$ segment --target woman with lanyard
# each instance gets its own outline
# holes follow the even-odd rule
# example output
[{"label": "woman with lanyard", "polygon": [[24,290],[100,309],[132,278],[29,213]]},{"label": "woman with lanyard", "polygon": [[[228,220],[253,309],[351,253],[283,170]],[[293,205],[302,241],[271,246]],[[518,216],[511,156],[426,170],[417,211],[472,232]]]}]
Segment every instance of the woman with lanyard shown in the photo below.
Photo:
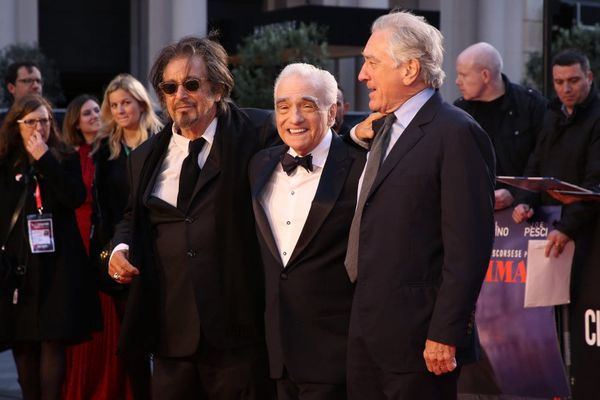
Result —
[{"label": "woman with lanyard", "polygon": [[[127,158],[130,152],[162,128],[162,124],[154,112],[150,98],[143,85],[129,74],[120,74],[111,81],[105,91],[100,111],[102,126],[94,144],[93,157],[96,168],[93,187],[94,197],[93,232],[90,253],[91,258],[104,260],[100,267],[99,276],[101,289],[112,295],[120,320],[124,314],[127,296],[127,286],[116,284],[108,277],[107,265],[110,247],[109,239],[113,236],[116,224],[122,219],[129,193],[126,170]],[[134,399],[150,398],[150,369],[149,360],[142,356],[124,356],[122,360],[125,366]],[[116,352],[116,348],[106,350]]]},{"label": "woman with lanyard", "polygon": [[49,103],[39,95],[28,95],[17,101],[9,111],[0,130],[0,232],[2,243],[2,265],[9,273],[0,288],[0,347],[8,346],[12,348],[24,399],[59,399],[65,372],[65,346],[87,339],[92,330],[100,327],[98,302],[75,217],[75,210],[85,200],[85,189],[82,180],[78,154],[70,149],[59,139]]}]

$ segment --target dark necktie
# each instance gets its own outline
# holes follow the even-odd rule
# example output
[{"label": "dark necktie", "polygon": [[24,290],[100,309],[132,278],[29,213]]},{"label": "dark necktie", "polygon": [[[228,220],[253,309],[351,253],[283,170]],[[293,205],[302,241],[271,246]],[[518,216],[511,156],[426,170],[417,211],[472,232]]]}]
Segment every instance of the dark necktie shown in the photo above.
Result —
[{"label": "dark necktie", "polygon": [[313,170],[312,160],[312,156],[313,155],[309,154],[303,157],[298,156],[294,157],[288,153],[286,153],[281,156],[281,164],[283,169],[287,174],[288,176],[291,175],[294,170],[299,166],[304,167],[308,172]]},{"label": "dark necktie", "polygon": [[206,141],[202,138],[200,138],[189,142],[188,155],[183,161],[180,175],[179,186],[179,190],[177,200],[177,206],[181,211],[186,211],[189,205],[194,189],[197,180],[200,172],[200,168],[198,162],[198,157]]},{"label": "dark necktie", "polygon": [[389,143],[393,124],[396,119],[395,113],[391,113],[384,118],[383,125],[377,130],[378,122],[383,120],[378,120],[373,123],[373,129],[378,131],[372,143],[368,156],[368,160],[366,164],[359,196],[349,235],[347,252],[345,262],[346,269],[351,282],[355,282],[357,278],[358,268],[358,251],[360,227],[362,215],[366,200],[385,156]]}]

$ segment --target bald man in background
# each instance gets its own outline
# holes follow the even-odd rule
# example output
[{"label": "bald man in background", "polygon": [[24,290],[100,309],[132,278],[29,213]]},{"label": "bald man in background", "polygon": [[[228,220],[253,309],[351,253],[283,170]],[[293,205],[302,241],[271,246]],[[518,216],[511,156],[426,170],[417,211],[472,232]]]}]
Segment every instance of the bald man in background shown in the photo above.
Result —
[{"label": "bald man in background", "polygon": [[[510,82],[506,75],[502,74],[503,60],[498,50],[488,43],[481,42],[469,46],[458,55],[456,63],[457,78],[455,82],[462,94],[461,98],[457,99],[454,104],[469,113],[482,127],[488,134],[494,146],[496,154],[496,175],[520,176],[523,174],[529,156],[533,151],[547,105],[547,100],[537,91]],[[517,189],[498,185],[495,191],[495,209],[499,210],[512,206]]]}]

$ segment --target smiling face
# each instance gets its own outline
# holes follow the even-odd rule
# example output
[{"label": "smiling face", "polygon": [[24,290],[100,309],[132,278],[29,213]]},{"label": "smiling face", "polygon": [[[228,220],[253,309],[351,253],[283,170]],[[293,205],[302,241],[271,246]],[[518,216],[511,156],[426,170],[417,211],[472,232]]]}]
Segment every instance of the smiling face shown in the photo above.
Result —
[{"label": "smiling face", "polygon": [[141,116],[143,110],[141,105],[128,91],[121,89],[117,89],[109,94],[109,104],[112,116],[116,123],[122,128],[128,130],[138,130]]},{"label": "smiling face", "polygon": [[42,120],[46,123],[39,122],[35,123],[35,126],[31,127],[24,123],[19,123],[19,130],[24,144],[28,140],[31,135],[35,133],[39,135],[43,140],[43,141],[47,143],[49,137],[50,131],[50,124],[52,123],[50,119],[50,115],[46,107],[40,105],[36,110],[29,113],[24,116],[20,119],[25,121],[34,120]]},{"label": "smiling face", "polygon": [[593,80],[593,76],[591,71],[584,72],[579,63],[567,66],[554,65],[552,70],[553,78],[553,85],[558,97],[569,113],[572,113],[574,106],[585,101],[591,88]]},{"label": "smiling face", "polygon": [[391,32],[385,29],[373,32],[368,41],[363,51],[364,62],[362,67],[358,76],[359,80],[365,82],[369,91],[369,108],[373,111],[377,111],[383,113],[389,113],[394,111],[413,95],[412,91],[407,90],[405,78],[405,67],[402,65],[397,65],[389,53],[389,43]]},{"label": "smiling face", "polygon": [[316,87],[308,80],[298,75],[292,75],[282,79],[279,83],[275,95],[276,125],[280,136],[284,142],[301,156],[307,155],[316,148],[328,131],[329,127],[333,125],[335,119],[336,107],[335,103],[328,107],[324,104],[324,95],[323,90]]},{"label": "smiling face", "polygon": [[101,126],[100,117],[100,108],[98,104],[93,100],[87,100],[82,106],[80,110],[79,119],[77,127],[83,135],[95,135],[99,130]]}]

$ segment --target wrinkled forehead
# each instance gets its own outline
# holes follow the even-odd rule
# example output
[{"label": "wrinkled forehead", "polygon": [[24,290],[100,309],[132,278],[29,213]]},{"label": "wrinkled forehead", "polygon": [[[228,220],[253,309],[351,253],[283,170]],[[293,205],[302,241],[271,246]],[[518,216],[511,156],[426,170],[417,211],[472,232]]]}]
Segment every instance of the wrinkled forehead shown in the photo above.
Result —
[{"label": "wrinkled forehead", "polygon": [[295,103],[306,102],[312,102],[320,106],[324,105],[324,89],[306,77],[299,75],[291,75],[284,78],[279,83],[275,95],[275,100],[276,104],[283,101]]},{"label": "wrinkled forehead", "polygon": [[182,80],[189,77],[194,77],[198,78],[206,76],[206,66],[202,57],[198,55],[182,55],[172,58],[167,64],[163,72],[163,81],[172,80]]}]

